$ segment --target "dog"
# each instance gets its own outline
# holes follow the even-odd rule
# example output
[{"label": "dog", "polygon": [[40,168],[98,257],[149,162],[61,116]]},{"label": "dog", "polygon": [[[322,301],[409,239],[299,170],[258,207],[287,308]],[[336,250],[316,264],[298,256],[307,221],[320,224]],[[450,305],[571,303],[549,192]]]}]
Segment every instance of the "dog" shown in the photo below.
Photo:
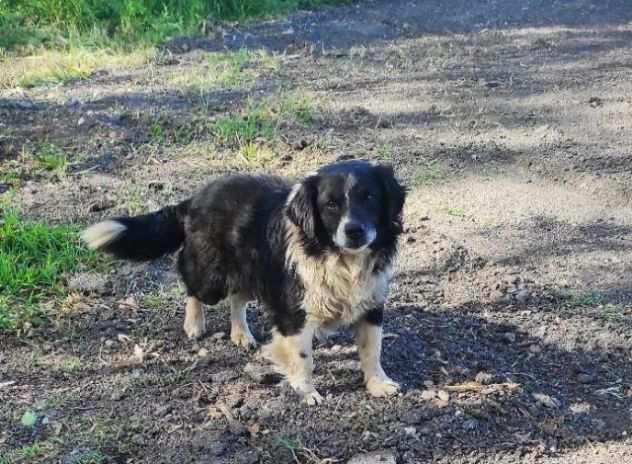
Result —
[{"label": "dog", "polygon": [[392,275],[392,265],[402,227],[402,212],[407,190],[396,180],[392,167],[352,159],[327,165],[294,185],[279,177],[230,175],[214,180],[194,196],[182,202],[145,215],[110,219],[87,228],[81,235],[88,246],[127,260],[149,261],[179,249],[178,268],[187,290],[184,330],[189,338],[198,338],[205,333],[205,319],[202,304],[214,305],[228,298],[231,315],[231,341],[249,349],[257,344],[247,324],[246,309],[248,301],[255,299],[261,302],[272,315],[272,340],[262,348],[262,354],[308,404],[319,404],[323,399],[313,384],[312,338],[342,326],[354,326],[365,384],[370,396],[381,397],[397,394],[401,387],[386,375],[381,365],[381,350],[383,309]]}]

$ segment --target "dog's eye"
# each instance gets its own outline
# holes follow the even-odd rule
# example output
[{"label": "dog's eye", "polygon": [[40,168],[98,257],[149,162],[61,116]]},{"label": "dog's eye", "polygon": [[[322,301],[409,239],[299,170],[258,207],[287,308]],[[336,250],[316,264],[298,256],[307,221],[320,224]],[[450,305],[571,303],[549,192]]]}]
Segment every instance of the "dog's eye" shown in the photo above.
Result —
[{"label": "dog's eye", "polygon": [[367,192],[363,196],[363,200],[365,201],[369,201],[373,199],[373,195],[372,194]]},{"label": "dog's eye", "polygon": [[326,203],[326,207],[329,209],[336,209],[338,208],[338,204],[335,201],[331,200]]}]

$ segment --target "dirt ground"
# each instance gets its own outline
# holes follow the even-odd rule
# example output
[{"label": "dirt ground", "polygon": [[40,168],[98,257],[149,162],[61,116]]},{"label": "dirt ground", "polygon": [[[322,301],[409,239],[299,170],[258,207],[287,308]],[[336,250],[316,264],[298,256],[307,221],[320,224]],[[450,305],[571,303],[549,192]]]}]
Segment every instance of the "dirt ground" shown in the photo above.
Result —
[{"label": "dirt ground", "polygon": [[[233,346],[227,337],[228,317],[224,308],[208,309],[209,336],[195,343],[182,333],[182,294],[171,258],[145,265],[116,264],[108,274],[71,276],[73,289],[60,317],[44,328],[0,339],[0,450],[10,454],[38,442],[51,449],[43,462],[182,463],[334,463],[379,450],[387,463],[464,463],[632,464],[632,331],[632,208],[632,5],[626,0],[505,1],[491,0],[378,0],[247,26],[208,24],[208,39],[175,39],[149,66],[129,71],[99,72],[90,79],[61,86],[0,92],[0,169],[14,169],[23,145],[47,142],[63,147],[71,156],[70,172],[60,180],[21,172],[15,199],[29,216],[56,222],[90,223],[107,216],[147,210],[183,198],[213,176],[236,170],[300,175],[337,158],[360,157],[391,162],[410,189],[404,234],[385,322],[384,363],[387,372],[406,387],[395,399],[371,399],[363,388],[353,341],[346,331],[317,345],[315,382],[328,401],[318,407],[303,406],[286,386],[258,371],[258,356]],[[232,146],[215,143],[211,122],[244,106],[247,96],[278,98],[288,94],[308,96],[316,104],[312,124],[282,123],[274,140],[264,141],[275,156],[264,163],[246,163]],[[174,78],[197,75],[210,52],[246,46],[267,52],[277,65],[254,64],[252,81],[196,93]],[[253,306],[249,316],[257,338],[264,340],[269,327],[262,309]],[[27,408],[38,413],[35,427],[20,426],[20,417]]]}]

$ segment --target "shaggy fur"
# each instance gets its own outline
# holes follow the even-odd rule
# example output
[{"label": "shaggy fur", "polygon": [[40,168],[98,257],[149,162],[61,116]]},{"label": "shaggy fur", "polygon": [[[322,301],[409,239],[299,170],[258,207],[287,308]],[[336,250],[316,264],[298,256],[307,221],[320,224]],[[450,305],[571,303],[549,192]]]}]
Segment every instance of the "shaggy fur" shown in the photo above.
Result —
[{"label": "shaggy fur", "polygon": [[202,303],[213,305],[226,298],[231,300],[231,339],[240,346],[249,347],[257,345],[246,323],[246,302],[256,298],[271,312],[274,326],[273,339],[262,352],[310,404],[323,400],[312,384],[312,337],[342,325],[356,327],[361,362],[369,392],[377,397],[395,393],[399,386],[386,376],[380,364],[382,308],[388,292],[392,261],[401,230],[405,189],[396,181],[391,168],[360,161],[348,161],[325,166],[315,174],[292,186],[284,180],[272,177],[228,176],[215,180],[190,199],[148,215],[110,219],[89,228],[82,234],[89,246],[129,260],[150,260],[179,249],[178,267],[188,292],[184,329],[191,339],[204,335],[205,325]]}]

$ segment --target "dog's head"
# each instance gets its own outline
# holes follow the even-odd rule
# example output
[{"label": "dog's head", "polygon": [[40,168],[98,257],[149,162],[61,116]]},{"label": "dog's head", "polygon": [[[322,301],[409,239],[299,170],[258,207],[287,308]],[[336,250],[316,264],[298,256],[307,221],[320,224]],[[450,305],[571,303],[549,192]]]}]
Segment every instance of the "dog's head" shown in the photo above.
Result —
[{"label": "dog's head", "polygon": [[326,166],[294,187],[287,201],[286,213],[291,222],[302,231],[309,252],[313,254],[320,250],[334,247],[345,253],[356,253],[388,247],[393,247],[402,228],[402,210],[405,198],[405,188],[398,183],[390,166],[378,165],[362,161],[345,161]]}]

